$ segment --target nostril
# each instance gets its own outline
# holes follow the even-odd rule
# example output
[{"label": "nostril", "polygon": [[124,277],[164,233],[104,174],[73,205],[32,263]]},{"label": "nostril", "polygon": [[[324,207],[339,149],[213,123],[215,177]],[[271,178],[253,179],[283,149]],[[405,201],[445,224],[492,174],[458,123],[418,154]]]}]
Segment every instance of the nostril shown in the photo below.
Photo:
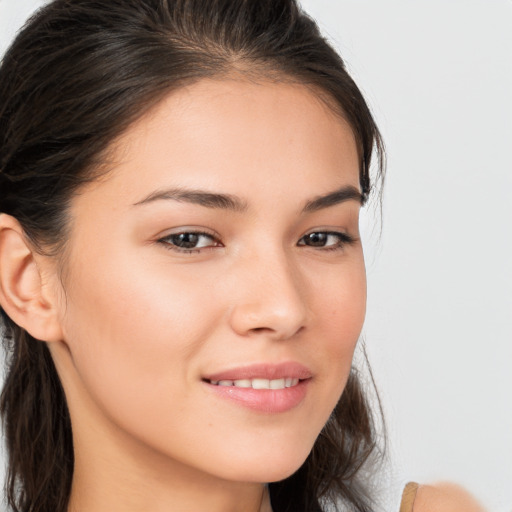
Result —
[{"label": "nostril", "polygon": [[291,338],[301,331],[306,322],[306,309],[303,303],[298,300],[288,303],[271,300],[267,297],[254,297],[253,301],[242,302],[238,300],[230,315],[229,322],[234,331],[238,334],[244,336],[260,336],[267,335],[273,339],[277,339],[281,340]]}]

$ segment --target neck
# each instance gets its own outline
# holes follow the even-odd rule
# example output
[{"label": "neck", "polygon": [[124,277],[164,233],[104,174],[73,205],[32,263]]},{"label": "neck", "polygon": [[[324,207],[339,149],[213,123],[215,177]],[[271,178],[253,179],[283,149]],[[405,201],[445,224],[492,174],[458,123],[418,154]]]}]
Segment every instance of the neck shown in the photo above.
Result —
[{"label": "neck", "polygon": [[110,458],[108,453],[85,453],[77,450],[70,503],[67,512],[140,512],[150,510],[154,512],[167,512],[171,510],[178,512],[196,512],[207,510],[211,512],[271,512],[269,496],[266,487],[262,484],[225,481],[215,477],[201,473],[175,462],[163,464],[153,460],[153,464],[147,464],[138,457],[122,457]]},{"label": "neck", "polygon": [[207,510],[211,512],[272,512],[268,492],[264,484],[228,481],[190,467],[175,460],[171,460],[159,453],[152,453],[143,447],[135,443],[131,446],[120,436],[92,440],[89,435],[86,443],[81,437],[79,432],[74,431],[75,455],[75,464],[72,487],[68,512],[140,512],[150,510],[154,512],[167,512],[171,510],[178,512],[196,512]]},{"label": "neck", "polygon": [[181,463],[134,441],[114,427],[110,429],[99,429],[89,428],[73,428],[75,460],[72,487],[68,512],[140,512],[150,510],[154,512],[197,512],[271,512],[270,501],[266,487],[263,483],[245,482],[226,480]]},{"label": "neck", "polygon": [[262,486],[243,492],[216,487],[206,489],[198,484],[194,493],[190,492],[192,487],[178,489],[173,483],[163,487],[161,482],[157,485],[146,480],[136,490],[128,485],[126,479],[114,481],[111,477],[109,489],[105,489],[105,485],[86,486],[83,481],[75,480],[67,512],[140,512],[150,510],[154,512],[167,512],[171,510],[178,512],[197,512],[206,510],[214,512],[271,512],[270,502],[266,489]]}]

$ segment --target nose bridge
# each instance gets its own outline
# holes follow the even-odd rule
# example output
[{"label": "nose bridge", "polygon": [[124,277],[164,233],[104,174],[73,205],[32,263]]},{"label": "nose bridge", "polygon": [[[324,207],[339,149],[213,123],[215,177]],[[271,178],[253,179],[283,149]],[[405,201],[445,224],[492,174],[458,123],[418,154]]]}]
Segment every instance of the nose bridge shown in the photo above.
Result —
[{"label": "nose bridge", "polygon": [[278,339],[285,339],[291,337],[305,325],[307,309],[304,283],[291,253],[287,253],[285,249],[277,244],[272,247],[254,249],[239,262],[238,276],[236,286],[238,291],[231,318],[233,328],[240,334],[244,335],[257,332],[264,333]]}]

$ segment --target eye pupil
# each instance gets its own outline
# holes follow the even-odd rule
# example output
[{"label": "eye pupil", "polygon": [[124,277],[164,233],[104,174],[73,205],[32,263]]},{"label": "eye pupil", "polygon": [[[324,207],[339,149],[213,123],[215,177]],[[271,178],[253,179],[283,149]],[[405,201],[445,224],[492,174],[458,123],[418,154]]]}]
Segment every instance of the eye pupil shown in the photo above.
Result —
[{"label": "eye pupil", "polygon": [[199,235],[195,233],[180,233],[182,234],[173,235],[171,239],[172,243],[177,246],[183,248],[192,248],[196,247],[199,240]]},{"label": "eye pupil", "polygon": [[325,246],[327,240],[327,236],[329,236],[325,233],[318,232],[316,233],[310,233],[310,234],[306,236],[306,240],[305,241],[307,245],[311,246],[320,247]]}]

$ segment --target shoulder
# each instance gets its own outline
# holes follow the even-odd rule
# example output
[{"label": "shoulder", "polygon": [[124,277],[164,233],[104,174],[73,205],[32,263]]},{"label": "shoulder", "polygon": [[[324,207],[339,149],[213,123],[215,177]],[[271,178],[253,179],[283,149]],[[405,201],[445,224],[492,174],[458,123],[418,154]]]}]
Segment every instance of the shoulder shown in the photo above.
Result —
[{"label": "shoulder", "polygon": [[486,512],[484,508],[480,505],[472,495],[463,488],[453,483],[441,483],[433,485],[419,485],[414,502],[413,512]]}]

